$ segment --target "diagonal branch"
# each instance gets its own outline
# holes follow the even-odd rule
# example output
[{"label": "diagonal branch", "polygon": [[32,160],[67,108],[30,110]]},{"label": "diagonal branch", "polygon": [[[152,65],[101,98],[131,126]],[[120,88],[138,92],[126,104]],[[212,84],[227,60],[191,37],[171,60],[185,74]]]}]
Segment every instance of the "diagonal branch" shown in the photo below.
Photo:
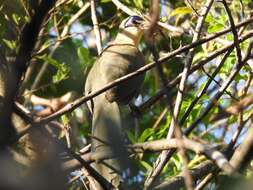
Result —
[{"label": "diagonal branch", "polygon": [[[47,123],[64,114],[72,111],[87,101],[102,93],[111,88],[133,77],[143,73],[144,72],[154,67],[156,63],[150,63],[136,71],[120,78],[108,84],[99,90],[86,96],[81,97],[70,103],[56,112],[47,117],[41,118],[29,119],[25,119],[30,123]],[[219,55],[226,52],[227,51],[235,45],[231,44],[222,48],[216,52],[213,53],[205,59],[199,62],[199,64],[194,65],[191,70],[190,73],[192,73],[203,66],[205,64]],[[142,111],[146,109],[160,98],[163,97],[164,91],[165,90],[160,90],[157,95],[147,102],[146,102],[140,106],[140,110]],[[168,59],[178,54],[174,53],[175,52],[180,52],[181,54],[181,49],[185,47],[185,46],[177,50],[176,50],[167,56],[164,57],[159,59],[159,63],[163,63],[164,62]],[[176,85],[179,81],[181,77],[181,75],[177,75],[179,76],[169,83],[168,82],[168,87],[172,87]],[[242,42],[249,38],[253,35],[253,31],[244,35],[240,40],[240,42]],[[19,113],[23,111],[19,109],[18,109]],[[27,129],[27,130],[32,127],[30,125]],[[187,48],[185,51],[188,50]],[[20,115],[22,116],[22,114],[19,114]]]},{"label": "diagonal branch", "polygon": [[206,91],[210,85],[213,80],[212,80],[218,73],[224,64],[226,60],[232,51],[234,49],[230,48],[227,53],[226,53],[218,66],[213,73],[211,77],[207,82],[204,87],[195,98],[191,103],[184,114],[180,122],[180,125],[183,125],[190,113],[196,104],[200,99],[206,92]]},{"label": "diagonal branch", "polygon": [[[169,140],[173,137],[175,130],[176,126],[178,126],[178,118],[183,98],[183,94],[188,76],[194,56],[195,50],[193,47],[189,52],[187,56],[186,62],[184,68],[179,86],[179,90],[178,91],[174,108],[171,122],[170,124],[168,133],[166,139]],[[149,174],[146,180],[144,185],[145,189],[149,189],[152,185],[157,177],[160,173],[165,165],[169,157],[170,153],[170,151],[163,151],[159,156],[152,170]],[[196,27],[196,31],[194,34],[193,38],[192,43],[194,43],[199,40],[204,22],[205,18],[209,11],[212,5],[213,1],[214,0],[208,0],[205,7],[203,9],[201,13],[201,17],[198,19]],[[181,129],[176,130],[180,133]]]},{"label": "diagonal branch", "polygon": [[215,95],[211,100],[204,110],[203,110],[198,118],[186,129],[185,133],[188,134],[200,123],[205,116],[209,113],[212,108],[217,102],[224,93],[226,89],[227,89],[234,79],[239,72],[246,63],[247,63],[248,59],[250,59],[251,51],[251,47],[250,45],[245,56],[241,63],[239,61],[234,68],[231,72],[231,73],[228,78],[222,85],[218,90],[218,91]]},{"label": "diagonal branch", "polygon": [[[48,117],[44,118],[37,119],[35,122],[40,123],[46,123],[68,112],[72,111],[76,108],[83,104],[85,102],[104,92],[109,89],[124,82],[125,81],[129,80],[129,79],[137,76],[140,75],[149,70],[155,66],[154,62],[151,63],[146,65],[134,72],[128,74],[115,80],[110,83],[109,83],[104,87],[86,96],[82,97],[67,105],[63,108]],[[205,38],[189,45],[184,46],[168,54],[162,58],[158,59],[160,63],[163,63],[174,56],[186,51],[203,43],[212,39],[215,36],[213,36],[208,38]],[[246,35],[245,34],[245,38],[240,41],[242,41],[248,38],[253,35],[253,30]]]},{"label": "diagonal branch", "polygon": [[227,13],[230,24],[231,30],[233,34],[234,38],[234,41],[236,52],[238,65],[241,65],[242,63],[242,58],[241,51],[239,43],[239,39],[237,31],[235,25],[234,20],[232,16],[232,14],[230,10],[226,1],[227,0],[222,0],[222,2],[224,6]]},{"label": "diagonal branch", "polygon": [[[211,172],[215,171],[217,168],[214,164],[213,162],[209,161],[205,161],[198,166],[190,170],[193,177],[194,181],[196,181],[202,178]],[[177,190],[183,188],[184,186],[183,176],[181,175],[174,177],[168,180],[166,180],[160,184],[154,187],[154,190],[168,190],[166,189],[173,190]]]},{"label": "diagonal branch", "polygon": [[[218,56],[228,51],[229,49],[234,48],[234,43],[228,45],[223,47],[207,56],[206,58],[202,60],[197,64],[193,65],[190,71],[189,72],[190,74],[203,67],[205,64],[214,59]],[[161,89],[163,90],[158,91],[156,95],[153,96],[145,102],[139,106],[139,110],[143,111],[149,108],[165,95],[165,89]],[[167,84],[169,88],[171,88],[178,84],[182,76],[182,73],[180,73],[175,79],[171,81]],[[241,43],[252,36],[253,32],[249,32],[242,36],[241,37],[239,40],[240,44]]]}]

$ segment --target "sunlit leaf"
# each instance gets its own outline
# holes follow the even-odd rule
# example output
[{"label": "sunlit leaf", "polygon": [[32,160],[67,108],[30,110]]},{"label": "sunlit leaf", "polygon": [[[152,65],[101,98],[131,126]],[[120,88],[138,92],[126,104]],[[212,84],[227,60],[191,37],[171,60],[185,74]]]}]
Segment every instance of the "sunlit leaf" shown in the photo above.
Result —
[{"label": "sunlit leaf", "polygon": [[214,33],[219,31],[223,29],[224,29],[224,25],[223,25],[219,23],[215,23],[217,24],[210,25],[208,28],[208,32],[210,33]]},{"label": "sunlit leaf", "polygon": [[148,128],[146,129],[145,129],[143,133],[141,135],[139,139],[139,142],[143,142],[147,140],[154,132],[154,129],[152,128]]},{"label": "sunlit leaf", "polygon": [[63,125],[66,125],[70,122],[68,116],[67,115],[63,115],[62,117],[61,115],[61,118]]},{"label": "sunlit leaf", "polygon": [[106,3],[111,2],[111,0],[101,0],[100,3]]},{"label": "sunlit leaf", "polygon": [[140,160],[141,165],[147,170],[148,170],[148,171],[152,169],[152,166],[148,163],[142,160],[141,162]]},{"label": "sunlit leaf", "polygon": [[11,50],[16,49],[16,41],[12,40],[2,39],[3,41],[7,46],[7,47],[11,49]]},{"label": "sunlit leaf", "polygon": [[55,67],[57,69],[57,73],[53,76],[53,82],[56,83],[68,78],[69,77],[70,69],[67,65],[68,64],[60,63],[56,60],[52,58],[45,55],[41,56],[38,56],[38,58],[43,60]]},{"label": "sunlit leaf", "polygon": [[86,64],[87,65],[89,61],[90,57],[89,59],[89,50],[88,49],[83,47],[79,47],[77,50],[77,52],[80,62],[85,65]]},{"label": "sunlit leaf", "polygon": [[131,131],[127,131],[127,134],[128,138],[131,142],[132,143],[136,143],[136,139],[134,135]]},{"label": "sunlit leaf", "polygon": [[20,21],[21,18],[16,14],[12,14],[12,18],[16,25],[18,25]]},{"label": "sunlit leaf", "polygon": [[188,7],[179,7],[175,9],[171,12],[170,16],[181,15],[190,14],[194,11],[190,8]]}]

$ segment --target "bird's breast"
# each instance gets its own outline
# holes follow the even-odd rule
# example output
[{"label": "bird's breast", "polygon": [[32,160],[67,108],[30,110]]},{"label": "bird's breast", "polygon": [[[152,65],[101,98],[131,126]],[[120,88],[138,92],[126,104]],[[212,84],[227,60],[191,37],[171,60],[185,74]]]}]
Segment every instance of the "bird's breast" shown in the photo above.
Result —
[{"label": "bird's breast", "polygon": [[[121,77],[137,70],[145,64],[144,57],[140,51],[135,47],[131,45],[124,45],[113,45],[107,48],[102,54],[98,61],[100,65],[101,79],[107,83],[108,83]],[[111,102],[115,101],[123,104],[127,104],[137,93],[138,95],[139,90],[144,78],[144,74],[128,80],[117,86],[111,89],[106,92],[106,96],[107,100]]]}]

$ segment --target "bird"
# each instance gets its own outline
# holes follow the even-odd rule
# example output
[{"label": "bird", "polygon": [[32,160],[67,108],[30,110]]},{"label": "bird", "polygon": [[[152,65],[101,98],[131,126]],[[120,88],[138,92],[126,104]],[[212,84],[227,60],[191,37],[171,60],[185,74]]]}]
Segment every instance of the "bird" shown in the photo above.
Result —
[{"label": "bird", "polygon": [[[112,152],[119,157],[96,163],[95,164],[96,170],[112,184],[117,189],[122,181],[119,172],[121,169],[122,160],[127,159],[124,155],[126,155],[124,144],[124,139],[122,131],[122,123],[120,113],[120,107],[128,104],[134,97],[138,95],[141,87],[144,80],[145,74],[141,74],[116,86],[93,98],[86,103],[92,115],[92,151],[96,153],[107,152]],[[148,25],[148,21],[141,18],[140,16],[134,15],[135,16],[130,16],[122,21],[119,27],[119,31],[114,41],[105,48],[100,55],[97,60],[93,65],[87,76],[85,86],[85,95],[87,95],[102,88],[107,84],[121,77],[137,70],[145,65],[145,61],[144,56],[138,48],[141,39]]]}]

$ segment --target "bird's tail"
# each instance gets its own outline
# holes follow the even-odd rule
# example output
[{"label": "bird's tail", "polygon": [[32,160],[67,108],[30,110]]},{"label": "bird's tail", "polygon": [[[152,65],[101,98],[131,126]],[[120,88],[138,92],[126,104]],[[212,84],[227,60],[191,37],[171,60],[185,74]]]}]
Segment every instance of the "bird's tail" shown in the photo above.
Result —
[{"label": "bird's tail", "polygon": [[124,139],[122,133],[120,112],[118,104],[115,102],[110,103],[106,100],[105,96],[99,95],[101,96],[96,97],[93,113],[92,130],[92,134],[93,138],[92,143],[92,148],[95,153],[111,153],[116,158],[104,160],[98,163],[95,163],[95,167],[101,175],[107,179],[111,183],[116,187],[120,186],[121,181],[120,172],[124,166],[125,169],[128,159],[128,157],[126,149],[124,145]]}]

